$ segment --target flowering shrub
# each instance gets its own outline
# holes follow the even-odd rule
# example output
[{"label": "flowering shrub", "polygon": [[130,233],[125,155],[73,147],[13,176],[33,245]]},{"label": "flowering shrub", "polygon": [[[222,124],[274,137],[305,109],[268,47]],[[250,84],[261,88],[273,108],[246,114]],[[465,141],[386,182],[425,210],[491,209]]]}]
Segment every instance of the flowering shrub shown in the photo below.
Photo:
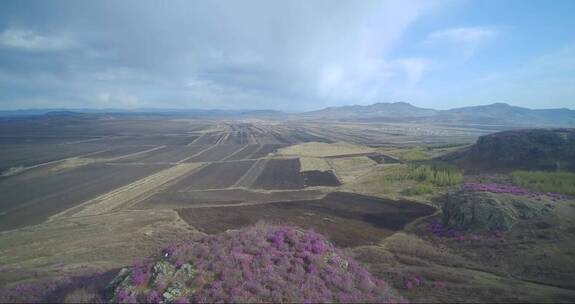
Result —
[{"label": "flowering shrub", "polygon": [[[136,299],[143,302],[157,302],[170,291],[178,302],[406,302],[402,298],[395,295],[386,282],[371,275],[365,268],[346,256],[319,234],[287,226],[276,226],[259,224],[252,227],[216,235],[207,236],[197,241],[188,241],[166,248],[162,252],[162,262],[156,262],[154,266],[143,267],[139,265],[131,271],[131,279],[134,286],[122,286],[131,292],[116,293],[116,300],[130,302]],[[152,282],[157,274],[148,275],[145,269],[159,269],[159,264],[176,269],[169,285],[158,286]],[[177,265],[181,265],[179,269],[192,265],[193,269],[189,276],[179,276]],[[179,287],[176,293],[174,285]]]},{"label": "flowering shrub", "polygon": [[[0,303],[27,303],[50,302],[60,302],[63,300],[57,297],[58,292],[62,290],[75,290],[88,286],[92,286],[104,273],[96,271],[86,270],[88,271],[77,273],[74,275],[55,279],[13,284],[14,285],[0,287]],[[87,300],[94,302],[101,300],[98,294],[90,294],[95,298]]]},{"label": "flowering shrub", "polygon": [[458,242],[471,241],[479,241],[488,238],[494,238],[499,239],[503,236],[499,229],[494,230],[491,235],[485,235],[467,234],[457,230],[450,228],[444,226],[439,220],[433,219],[427,223],[425,228],[427,232],[435,236],[447,238],[450,238]]},{"label": "flowering shrub", "polygon": [[501,193],[505,193],[522,196],[536,197],[539,196],[546,196],[554,200],[561,200],[568,199],[568,196],[556,193],[548,192],[537,192],[529,191],[521,187],[509,185],[493,184],[469,183],[463,184],[463,189],[470,191],[482,192]]}]

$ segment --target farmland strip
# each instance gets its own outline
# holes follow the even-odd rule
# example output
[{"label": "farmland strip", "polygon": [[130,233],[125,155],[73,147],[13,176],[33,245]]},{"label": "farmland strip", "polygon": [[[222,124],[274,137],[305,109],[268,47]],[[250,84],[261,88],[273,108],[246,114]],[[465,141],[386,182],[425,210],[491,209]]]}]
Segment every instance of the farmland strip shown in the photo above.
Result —
[{"label": "farmland strip", "polygon": [[250,187],[257,179],[266,166],[268,161],[268,159],[258,159],[251,167],[243,176],[238,179],[238,181],[231,187]]},{"label": "farmland strip", "polygon": [[212,146],[208,146],[208,147],[202,150],[197,153],[190,156],[179,161],[178,163],[184,163],[188,160],[200,155],[201,154],[207,151],[215,148],[217,146],[213,145]]},{"label": "farmland strip", "polygon": [[57,218],[65,215],[84,216],[88,216],[101,214],[109,212],[119,208],[128,203],[136,199],[144,199],[146,194],[150,195],[153,194],[155,189],[179,177],[184,175],[202,165],[190,163],[188,164],[179,164],[146,177],[125,186],[119,188],[83,203],[58,215],[51,217],[51,219]]},{"label": "farmland strip", "polygon": [[220,160],[223,161],[228,160],[230,158],[234,156],[242,151],[244,151],[247,147],[248,149],[248,145],[244,146],[243,148],[239,149],[233,153],[222,159]]}]

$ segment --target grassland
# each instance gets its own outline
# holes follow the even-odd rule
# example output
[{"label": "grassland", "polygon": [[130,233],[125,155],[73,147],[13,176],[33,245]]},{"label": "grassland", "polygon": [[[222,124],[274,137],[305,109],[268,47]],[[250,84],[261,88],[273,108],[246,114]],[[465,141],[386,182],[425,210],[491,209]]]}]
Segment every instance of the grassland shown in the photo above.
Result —
[{"label": "grassland", "polygon": [[348,183],[353,181],[359,177],[365,174],[374,168],[377,164],[377,163],[365,156],[355,156],[357,157],[334,158],[328,159],[329,166],[334,169],[337,176],[343,183]]},{"label": "grassland", "polygon": [[278,150],[278,155],[293,155],[303,157],[322,157],[335,156],[359,154],[374,152],[375,150],[368,147],[355,145],[347,143],[341,143],[341,142],[329,144],[327,143],[311,142],[291,146]]},{"label": "grassland", "polygon": [[322,158],[314,157],[300,157],[301,171],[315,171],[313,170],[322,171],[327,171],[332,169],[326,160]]},{"label": "grassland", "polygon": [[455,185],[463,182],[463,177],[457,168],[445,165],[437,165],[415,164],[394,164],[386,165],[382,167],[374,168],[356,179],[344,185],[344,189],[357,192],[374,195],[394,197],[396,198],[406,196],[419,200],[428,200],[437,195],[447,186]]},{"label": "grassland", "polygon": [[575,195],[575,173],[565,172],[528,171],[514,171],[512,174],[513,183],[520,186],[534,191],[562,193],[564,194]]}]

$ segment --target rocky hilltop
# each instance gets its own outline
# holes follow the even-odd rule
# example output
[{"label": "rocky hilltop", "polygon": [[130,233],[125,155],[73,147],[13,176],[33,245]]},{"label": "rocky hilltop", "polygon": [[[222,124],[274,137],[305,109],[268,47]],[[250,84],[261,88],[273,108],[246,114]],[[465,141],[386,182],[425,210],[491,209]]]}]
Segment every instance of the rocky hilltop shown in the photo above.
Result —
[{"label": "rocky hilltop", "polygon": [[499,132],[479,137],[476,143],[468,149],[453,154],[446,157],[447,160],[453,160],[467,170],[478,171],[484,169],[502,171],[518,169],[563,171],[575,171],[575,129],[566,129],[528,129]]},{"label": "rocky hilltop", "polygon": [[181,243],[164,249],[161,256],[157,260],[122,269],[116,277],[107,287],[108,301],[124,303],[183,303],[194,302],[207,303],[222,302],[226,303],[267,302],[353,302],[357,303],[372,302],[404,302],[384,281],[373,276],[362,266],[336,248],[322,236],[316,233],[287,226],[273,226],[259,224],[253,227],[216,235],[211,235],[197,241]]}]

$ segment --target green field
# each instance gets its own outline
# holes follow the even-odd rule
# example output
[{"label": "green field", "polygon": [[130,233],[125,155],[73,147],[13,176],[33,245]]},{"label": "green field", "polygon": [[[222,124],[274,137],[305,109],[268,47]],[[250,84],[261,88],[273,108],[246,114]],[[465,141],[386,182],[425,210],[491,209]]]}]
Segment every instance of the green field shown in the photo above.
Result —
[{"label": "green field", "polygon": [[512,174],[513,183],[517,185],[534,191],[551,192],[561,193],[575,195],[575,173],[563,172],[530,171],[514,171]]}]

